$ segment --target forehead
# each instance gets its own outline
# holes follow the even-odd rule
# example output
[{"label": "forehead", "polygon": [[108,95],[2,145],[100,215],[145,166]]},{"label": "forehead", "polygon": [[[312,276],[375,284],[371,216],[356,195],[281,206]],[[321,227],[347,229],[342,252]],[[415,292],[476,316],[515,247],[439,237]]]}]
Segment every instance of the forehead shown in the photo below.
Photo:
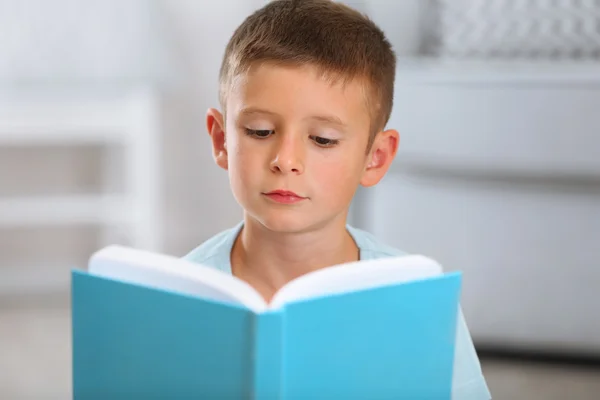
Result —
[{"label": "forehead", "polygon": [[324,74],[316,68],[311,66],[289,66],[266,64],[262,64],[254,67],[232,79],[227,99],[227,111],[236,115],[242,108],[253,107],[268,108],[275,113],[285,116],[330,113],[335,115],[340,119],[360,125],[368,124],[370,119],[366,98],[366,85],[359,79],[350,80],[338,79],[334,76]]}]

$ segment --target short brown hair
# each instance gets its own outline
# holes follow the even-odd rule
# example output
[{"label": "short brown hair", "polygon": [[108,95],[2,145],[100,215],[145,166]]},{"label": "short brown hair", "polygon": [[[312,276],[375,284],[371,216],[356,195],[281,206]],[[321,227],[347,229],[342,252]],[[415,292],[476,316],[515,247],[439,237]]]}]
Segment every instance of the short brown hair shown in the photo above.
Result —
[{"label": "short brown hair", "polygon": [[385,127],[389,119],[393,102],[393,93],[396,65],[396,58],[391,45],[380,28],[366,16],[346,5],[329,0],[275,0],[250,15],[235,31],[226,48],[220,71],[220,103],[225,108],[227,93],[234,77],[246,71],[254,65],[267,62],[279,65],[313,65],[319,69],[322,74],[335,79],[340,78],[346,81],[357,78],[365,80],[368,85],[367,105],[371,111],[371,137],[369,145],[377,132]]}]

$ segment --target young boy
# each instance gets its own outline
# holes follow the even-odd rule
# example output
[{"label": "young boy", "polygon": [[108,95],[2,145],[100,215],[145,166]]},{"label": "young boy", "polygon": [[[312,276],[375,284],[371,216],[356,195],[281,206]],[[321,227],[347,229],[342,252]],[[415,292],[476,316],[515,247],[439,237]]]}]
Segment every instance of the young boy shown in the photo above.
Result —
[{"label": "young boy", "polygon": [[[395,156],[399,140],[399,132],[385,127],[391,112],[396,63],[394,51],[381,30],[366,17],[346,6],[329,0],[281,0],[271,2],[247,18],[235,32],[226,48],[220,74],[220,110],[208,109],[206,120],[216,164],[228,171],[232,192],[244,211],[243,221],[233,228],[218,234],[189,253],[186,259],[231,273],[253,286],[268,300],[287,282],[308,272],[345,262],[401,255],[401,251],[386,246],[365,232],[347,225],[346,220],[350,203],[358,185],[373,186],[382,179]],[[453,400],[482,400],[490,397],[468,330],[460,312],[457,336],[453,391]]]}]

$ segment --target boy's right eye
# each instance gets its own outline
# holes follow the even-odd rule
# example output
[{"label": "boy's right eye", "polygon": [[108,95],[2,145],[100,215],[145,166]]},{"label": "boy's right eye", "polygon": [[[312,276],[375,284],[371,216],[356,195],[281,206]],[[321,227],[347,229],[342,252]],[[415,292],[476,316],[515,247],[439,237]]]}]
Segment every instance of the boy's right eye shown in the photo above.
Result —
[{"label": "boy's right eye", "polygon": [[271,135],[274,131],[272,130],[255,130],[247,128],[246,129],[246,134],[250,136],[253,136],[259,138],[265,138]]}]

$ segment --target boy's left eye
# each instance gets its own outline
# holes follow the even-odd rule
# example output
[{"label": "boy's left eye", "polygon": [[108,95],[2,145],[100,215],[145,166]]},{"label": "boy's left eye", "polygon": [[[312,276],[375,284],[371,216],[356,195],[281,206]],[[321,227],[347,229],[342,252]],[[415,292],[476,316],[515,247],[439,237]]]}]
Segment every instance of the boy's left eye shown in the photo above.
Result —
[{"label": "boy's left eye", "polygon": [[338,144],[339,140],[326,138],[317,136],[311,136],[311,139],[318,145],[322,147],[330,147],[335,145]]}]

